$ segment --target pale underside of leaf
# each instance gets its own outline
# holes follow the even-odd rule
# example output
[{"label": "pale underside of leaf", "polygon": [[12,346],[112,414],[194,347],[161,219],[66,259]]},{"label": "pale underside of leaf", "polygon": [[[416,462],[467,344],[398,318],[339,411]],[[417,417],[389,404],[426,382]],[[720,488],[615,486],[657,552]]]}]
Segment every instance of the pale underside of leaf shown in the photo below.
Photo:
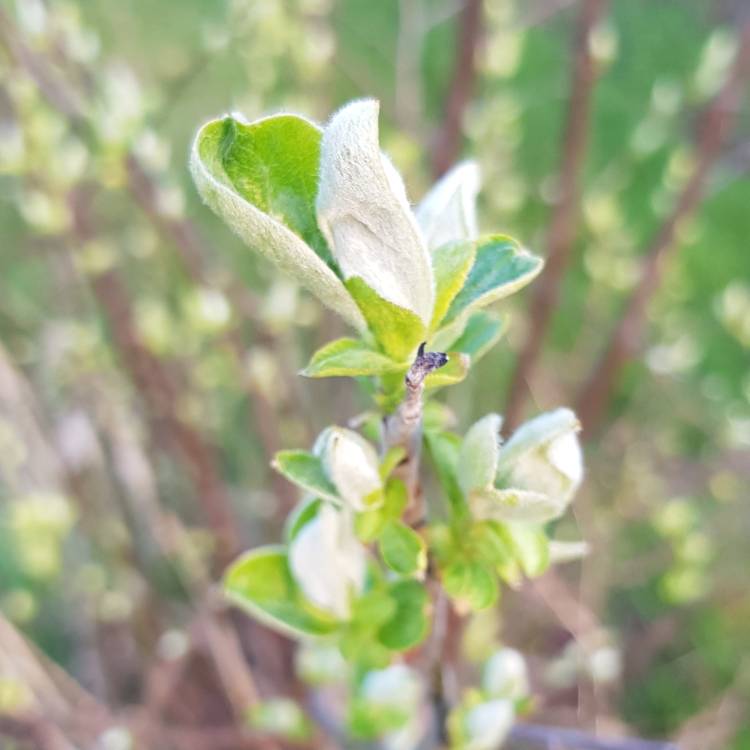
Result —
[{"label": "pale underside of leaf", "polygon": [[477,235],[476,200],[480,185],[479,165],[472,161],[459,163],[434,185],[420,203],[415,212],[417,220],[429,249],[434,250],[445,243],[463,240],[474,240]]},{"label": "pale underside of leaf", "polygon": [[373,100],[361,100],[350,103],[335,114],[323,133],[318,201],[318,222],[332,249],[335,258],[345,278],[359,276],[383,298],[417,314],[427,326],[431,320],[434,297],[434,285],[430,258],[407,200],[403,183],[395,169],[381,153],[378,140],[378,103]]},{"label": "pale underside of leaf", "polygon": [[488,414],[473,425],[467,432],[462,444],[457,464],[461,467],[459,478],[462,490],[468,495],[474,490],[486,488],[493,484],[496,472],[500,443],[500,430],[502,423],[502,417],[497,414]]},{"label": "pale underside of leaf", "polygon": [[366,330],[366,323],[341,281],[328,266],[303,239],[275,218],[265,213],[241,196],[232,185],[221,164],[218,152],[221,142],[221,119],[207,123],[199,132],[191,151],[190,170],[199,193],[208,206],[217,213],[246,244],[257,250],[340,315],[358,330]]},{"label": "pale underside of leaf", "polygon": [[550,495],[526,490],[514,489],[500,489],[493,487],[473,491],[470,499],[470,503],[474,517],[482,520],[488,519],[509,522],[543,523],[559,517],[564,512],[566,505]]}]

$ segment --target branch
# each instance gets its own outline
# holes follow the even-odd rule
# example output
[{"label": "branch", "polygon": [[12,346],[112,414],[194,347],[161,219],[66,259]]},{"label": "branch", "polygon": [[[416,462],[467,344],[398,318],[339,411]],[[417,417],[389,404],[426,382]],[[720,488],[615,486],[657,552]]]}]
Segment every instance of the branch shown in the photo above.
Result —
[{"label": "branch", "polygon": [[607,739],[601,738],[578,730],[521,723],[514,726],[510,734],[510,739],[513,747],[519,750],[527,748],[537,750],[679,750],[678,746],[669,742],[652,741],[635,738]]},{"label": "branch", "polygon": [[460,18],[459,41],[455,68],[447,99],[443,123],[436,137],[435,142],[432,169],[434,176],[438,177],[445,173],[457,159],[460,149],[463,119],[466,108],[470,100],[476,77],[476,50],[481,36],[482,24],[482,0],[466,0]]},{"label": "branch", "polygon": [[733,65],[721,90],[702,117],[700,124],[695,168],[673,210],[656,234],[642,261],[639,280],[611,336],[605,352],[593,369],[579,395],[577,411],[586,435],[590,436],[600,425],[622,368],[637,351],[644,334],[647,307],[653,295],[659,287],[667,260],[679,247],[679,230],[692,218],[699,206],[713,167],[736,120],[747,74],[750,69],[750,21],[746,21],[742,29],[739,48]]},{"label": "branch", "polygon": [[553,210],[547,240],[548,251],[545,268],[535,286],[529,312],[529,329],[510,386],[504,417],[504,431],[511,432],[519,422],[529,382],[533,375],[554,310],[558,303],[562,283],[571,255],[577,232],[580,201],[580,177],[587,149],[592,92],[597,75],[596,65],[591,53],[590,34],[602,15],[605,5],[604,0],[584,0],[577,20],[573,41],[573,56],[571,74],[571,92],[562,147],[562,160],[560,170],[557,202]]},{"label": "branch", "polygon": [[383,441],[385,451],[398,446],[404,447],[407,456],[398,468],[399,475],[403,478],[407,488],[409,501],[405,514],[405,521],[414,526],[422,525],[425,515],[419,480],[419,470],[424,382],[427,376],[447,363],[449,358],[446,354],[437,352],[425,352],[425,342],[420,345],[416,357],[405,377],[406,394],[403,401],[395,413],[386,420]]}]

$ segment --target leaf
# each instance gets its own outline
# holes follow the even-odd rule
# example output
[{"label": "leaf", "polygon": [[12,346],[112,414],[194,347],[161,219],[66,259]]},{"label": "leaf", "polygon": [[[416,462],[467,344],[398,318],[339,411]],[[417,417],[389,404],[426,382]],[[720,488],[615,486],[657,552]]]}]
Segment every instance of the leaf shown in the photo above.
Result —
[{"label": "leaf", "polygon": [[323,501],[319,498],[307,498],[298,504],[287,517],[284,526],[284,537],[287,543],[292,541],[304,525],[315,518]]},{"label": "leaf", "polygon": [[384,504],[378,508],[359,513],[355,517],[355,528],[358,538],[365,542],[370,542],[379,538],[387,522],[392,519],[400,518],[408,502],[408,496],[405,484],[399,478],[391,478],[386,485]]},{"label": "leaf", "polygon": [[542,523],[557,518],[564,513],[567,505],[555,496],[543,493],[526,490],[514,489],[499,489],[495,487],[487,487],[473,492],[470,501],[472,513],[476,519],[490,519],[507,522]]},{"label": "leaf", "polygon": [[454,299],[463,286],[474,262],[476,252],[474,242],[451,242],[436,249],[433,253],[432,259],[436,290],[433,315],[430,329],[436,331]]},{"label": "leaf", "polygon": [[464,380],[469,371],[471,360],[468,355],[458,352],[448,352],[449,362],[439,369],[432,372],[426,377],[424,382],[425,388],[429,390],[455,384]]},{"label": "leaf", "polygon": [[434,300],[434,283],[430,258],[406,196],[404,185],[396,170],[380,151],[378,129],[379,103],[373,99],[353,101],[335,113],[323,133],[317,210],[319,224],[330,245],[345,279],[360,277],[382,298],[415,314],[426,325],[430,324]]},{"label": "leaf", "polygon": [[449,432],[440,432],[426,431],[424,435],[426,445],[437,474],[439,481],[449,500],[453,513],[462,516],[466,515],[467,507],[457,477],[457,464],[461,441],[459,436]]},{"label": "leaf", "polygon": [[430,190],[420,203],[416,210],[416,217],[429,248],[433,250],[448,242],[463,240],[473,240],[477,235],[476,200],[480,185],[480,177],[478,165],[471,160],[459,164],[446,173]]},{"label": "leaf", "polygon": [[404,365],[395,362],[381,353],[372,349],[359,340],[348,338],[341,338],[327,344],[315,353],[306,367],[300,374],[307,377],[316,378],[344,376],[352,377],[370,375],[378,375],[389,372],[403,371]]},{"label": "leaf", "polygon": [[442,571],[441,577],[443,585],[447,593],[456,601],[458,605],[476,611],[488,608],[496,602],[499,595],[499,589],[496,576],[490,567],[480,562],[462,562],[454,563]]},{"label": "leaf", "polygon": [[311,493],[340,505],[341,501],[338,495],[336,488],[327,476],[320,458],[308,452],[299,450],[285,450],[277,453],[272,463],[273,468],[294,484]]},{"label": "leaf", "polygon": [[327,263],[330,255],[320,234],[316,231],[311,202],[317,182],[320,130],[306,119],[292,115],[278,115],[246,125],[231,117],[210,121],[199,130],[191,152],[190,169],[198,191],[203,199],[243,241],[264,255],[359,330],[366,328],[363,318],[340,279]]},{"label": "leaf", "polygon": [[388,301],[371,288],[365,280],[357,275],[347,279],[346,287],[356,302],[365,319],[370,330],[384,352],[394,360],[398,362],[411,364],[410,359],[419,344],[425,339],[426,331],[425,326],[420,318],[410,310]]},{"label": "leaf", "polygon": [[402,446],[396,445],[388,449],[380,464],[380,476],[385,481],[391,474],[399,464],[403,461],[407,454],[406,449]]},{"label": "leaf", "polygon": [[549,566],[550,560],[549,539],[541,527],[515,523],[517,524],[504,524],[505,532],[515,555],[524,573],[530,577],[537,577],[546,571]]},{"label": "leaf", "polygon": [[285,551],[282,547],[266,546],[254,550],[242,556],[229,567],[224,576],[223,587],[226,596],[234,603],[268,625],[293,636],[320,636],[332,634],[338,627],[336,620],[321,612],[304,600],[290,573]]},{"label": "leaf", "polygon": [[390,569],[401,575],[408,576],[423,572],[427,564],[427,554],[424,539],[412,529],[401,521],[395,519],[387,522],[380,537],[380,553],[385,563]]},{"label": "leaf", "polygon": [[497,414],[488,414],[473,425],[468,431],[462,443],[458,458],[458,480],[465,495],[470,495],[474,490],[492,487],[496,473],[500,443],[500,430],[502,423],[502,417]]},{"label": "leaf", "polygon": [[524,250],[511,238],[498,235],[478,242],[475,260],[465,284],[453,301],[445,317],[444,323],[449,323],[477,308],[486,306],[517,291],[526,285],[541,271],[543,264],[541,259]]},{"label": "leaf", "polygon": [[392,650],[406,650],[420,643],[426,635],[428,630],[427,608],[428,600],[427,593],[423,585],[417,581],[411,580],[404,580],[392,584],[389,589],[390,596],[396,603],[396,610],[393,616],[378,630],[378,641]]},{"label": "leaf", "polygon": [[494,345],[504,333],[504,324],[501,318],[491,312],[483,311],[477,311],[470,316],[462,333],[449,347],[455,350],[470,355],[472,364],[476,364]]}]

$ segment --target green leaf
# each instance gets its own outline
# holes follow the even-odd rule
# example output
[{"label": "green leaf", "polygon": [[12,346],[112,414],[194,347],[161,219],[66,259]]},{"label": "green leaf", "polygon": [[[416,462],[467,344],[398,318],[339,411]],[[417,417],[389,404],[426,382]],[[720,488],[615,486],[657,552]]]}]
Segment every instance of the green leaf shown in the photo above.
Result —
[{"label": "green leaf", "polygon": [[362,624],[373,628],[377,628],[393,617],[396,611],[396,602],[389,596],[387,592],[379,590],[374,590],[365,594],[355,601],[352,618],[355,624]]},{"label": "green leaf", "polygon": [[410,358],[420,343],[425,339],[426,331],[423,321],[413,312],[386,300],[378,294],[360,277],[354,276],[346,281],[346,287],[354,299],[363,315],[371,332],[380,346],[387,355],[397,362],[410,364]]},{"label": "green leaf", "polygon": [[400,479],[392,478],[388,483],[385,490],[385,499],[382,506],[373,510],[358,513],[355,517],[355,531],[359,539],[364,542],[371,542],[379,538],[388,520],[400,518],[408,502],[408,497],[406,487]]},{"label": "green leaf", "polygon": [[441,432],[425,431],[424,438],[431,459],[435,468],[439,481],[449,500],[453,513],[458,516],[466,516],[468,510],[457,477],[457,464],[461,441],[459,436],[449,432]]},{"label": "green leaf", "polygon": [[343,376],[351,377],[380,374],[404,370],[404,365],[395,362],[380,352],[373,350],[361,341],[349,338],[341,338],[327,344],[315,353],[306,367],[300,374],[307,377],[317,378]]},{"label": "green leaf", "polygon": [[273,468],[294,484],[315,495],[339,504],[341,503],[335,487],[328,477],[324,469],[322,461],[319,457],[305,451],[297,450],[285,450],[277,453],[272,463]]},{"label": "green leaf", "polygon": [[500,338],[504,331],[504,324],[501,318],[491,312],[479,311],[472,314],[469,318],[463,332],[456,341],[451,344],[450,348],[471,356],[472,365],[477,363],[495,344]]},{"label": "green leaf", "polygon": [[537,577],[543,574],[549,566],[549,540],[542,527],[516,523],[511,524],[504,524],[505,534],[508,539],[514,554],[525,574],[530,577]]},{"label": "green leaf", "polygon": [[290,635],[324,636],[335,632],[338,622],[304,600],[290,573],[286,553],[283,547],[265,546],[254,550],[242,556],[229,567],[224,576],[223,589],[229,599],[266,624]]},{"label": "green leaf", "polygon": [[396,467],[402,462],[406,455],[406,449],[402,446],[394,446],[389,448],[381,462],[380,467],[380,476],[385,481],[391,474]]},{"label": "green leaf", "polygon": [[378,641],[391,650],[406,650],[420,643],[426,635],[428,630],[427,608],[428,598],[426,590],[422,584],[413,580],[403,580],[391,585],[389,591],[390,595],[396,603],[396,610],[393,616],[378,630]]},{"label": "green leaf", "polygon": [[432,258],[436,289],[435,304],[430,329],[434,331],[438,328],[452,302],[463,286],[475,259],[475,242],[454,242],[443,245],[433,252]]},{"label": "green leaf", "polygon": [[316,517],[321,505],[323,501],[318,498],[308,498],[299,503],[287,517],[284,528],[284,536],[287,542],[291,542],[306,523]]},{"label": "green leaf", "polygon": [[281,115],[262,119],[248,125],[230,117],[210,121],[200,129],[193,146],[190,162],[191,172],[200,196],[230,227],[243,241],[264,255],[284,272],[290,275],[359,330],[365,330],[365,321],[332,266],[331,254],[317,227],[314,204],[316,195],[321,133],[319,128],[304,118],[292,115]]},{"label": "green leaf", "polygon": [[468,431],[462,443],[458,459],[459,472],[458,477],[459,483],[465,495],[469,495],[474,490],[491,486],[494,481],[497,467],[500,444],[500,430],[502,423],[502,417],[497,414],[488,414],[473,425]]},{"label": "green leaf", "polygon": [[399,520],[394,519],[387,522],[380,537],[380,553],[386,565],[392,570],[401,575],[408,576],[423,572],[427,564],[427,555],[426,546],[423,538],[411,528]]},{"label": "green leaf", "polygon": [[499,595],[499,588],[496,575],[489,566],[479,562],[465,562],[461,561],[448,566],[442,573],[442,582],[446,591],[457,603],[459,607],[466,608],[476,611],[488,608],[496,602]]},{"label": "green leaf", "polygon": [[455,384],[464,380],[470,368],[471,360],[468,355],[457,352],[448,352],[449,359],[447,364],[439,369],[432,372],[425,378],[425,388],[429,390]]},{"label": "green leaf", "polygon": [[488,305],[517,291],[526,285],[541,271],[543,264],[542,260],[522,249],[513,239],[503,236],[495,236],[479,241],[475,260],[465,284],[453,301],[445,317],[445,323],[450,323],[471,310]]}]

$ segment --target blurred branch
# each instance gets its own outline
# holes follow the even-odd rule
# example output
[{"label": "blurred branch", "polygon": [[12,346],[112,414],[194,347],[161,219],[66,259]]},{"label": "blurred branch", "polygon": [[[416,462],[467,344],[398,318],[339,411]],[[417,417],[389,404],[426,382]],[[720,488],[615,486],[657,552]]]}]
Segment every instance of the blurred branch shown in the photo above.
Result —
[{"label": "blurred branch", "polygon": [[[107,318],[113,338],[121,359],[139,393],[148,407],[148,416],[156,433],[164,435],[175,457],[190,477],[208,524],[217,537],[219,561],[227,562],[239,548],[235,521],[228,497],[222,481],[216,455],[196,430],[178,415],[179,400],[173,380],[162,364],[140,341],[133,320],[133,312],[126,287],[115,270],[110,268],[91,276],[92,291]],[[71,207],[74,220],[73,231],[77,245],[83,246],[96,235],[87,206],[92,197],[79,191],[72,196]]]},{"label": "blurred branch", "polygon": [[505,410],[504,431],[511,432],[519,423],[529,383],[533,376],[553,313],[558,304],[562,282],[570,259],[577,232],[580,203],[580,180],[587,149],[592,93],[597,75],[596,64],[591,52],[590,35],[604,12],[605,0],[583,0],[573,37],[570,97],[562,146],[562,159],[557,190],[558,196],[552,215],[547,240],[548,251],[545,268],[535,284],[529,312],[529,328],[511,382]]},{"label": "blurred branch", "polygon": [[[212,254],[205,244],[196,226],[187,218],[177,218],[167,215],[158,209],[158,186],[134,153],[126,152],[124,159],[128,178],[127,187],[132,198],[159,233],[172,244],[192,281],[200,286],[211,287],[206,261]],[[86,115],[85,102],[45,58],[24,44],[18,31],[5,10],[0,7],[0,41],[6,48],[12,59],[31,76],[49,104],[68,119],[72,128],[87,142],[97,139],[91,124]],[[268,459],[280,449],[275,419],[269,419],[273,411],[264,394],[258,389],[248,388],[252,404],[253,430],[260,439]],[[236,314],[242,319],[248,316],[248,311],[257,311],[258,305],[250,291],[235,284],[230,284],[221,291],[226,294]],[[268,473],[279,503],[279,514],[285,514],[296,501],[296,494],[286,482],[272,471]],[[236,332],[228,332],[226,337],[229,348],[235,356],[240,373],[244,372],[244,346]],[[253,327],[262,339],[273,339],[255,323]]]},{"label": "blurred branch", "polygon": [[669,742],[652,741],[635,738],[605,739],[577,730],[521,723],[514,726],[510,734],[510,745],[509,750],[542,750],[679,750],[678,746]]},{"label": "blurred branch", "polygon": [[470,100],[476,79],[476,53],[482,30],[482,0],[465,0],[464,6],[459,18],[459,34],[457,54],[453,76],[447,98],[442,126],[437,134],[433,151],[432,171],[434,176],[438,177],[445,173],[457,159],[460,151],[464,114]]},{"label": "blurred branch", "polygon": [[737,117],[740,103],[750,69],[750,21],[746,21],[741,31],[740,44],[732,67],[722,88],[702,117],[699,126],[695,166],[691,176],[679,197],[671,213],[657,232],[642,261],[639,279],[611,335],[605,351],[581,390],[578,398],[577,411],[586,435],[590,436],[601,424],[614,388],[623,367],[637,351],[644,334],[648,304],[659,287],[667,261],[680,246],[679,232],[694,215],[700,204],[711,172]]}]

